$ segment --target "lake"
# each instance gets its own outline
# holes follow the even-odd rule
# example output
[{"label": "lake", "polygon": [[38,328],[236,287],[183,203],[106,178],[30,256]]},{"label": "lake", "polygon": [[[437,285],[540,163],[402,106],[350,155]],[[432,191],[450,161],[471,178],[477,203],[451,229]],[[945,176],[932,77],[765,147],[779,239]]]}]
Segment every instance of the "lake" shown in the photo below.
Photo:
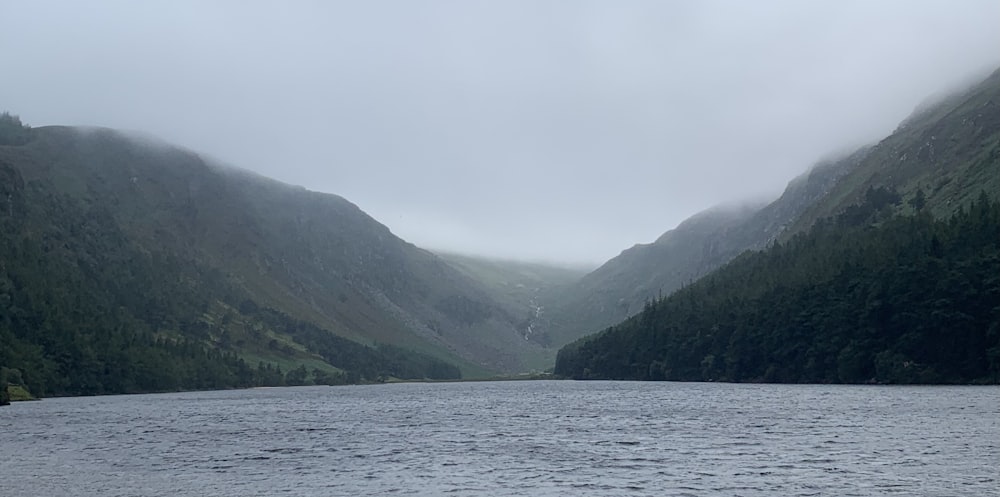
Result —
[{"label": "lake", "polygon": [[486,496],[642,496],[983,496],[1000,494],[1000,387],[912,387],[541,381],[284,388],[147,395],[47,399],[0,408],[2,426],[0,494],[6,497],[459,495]]}]

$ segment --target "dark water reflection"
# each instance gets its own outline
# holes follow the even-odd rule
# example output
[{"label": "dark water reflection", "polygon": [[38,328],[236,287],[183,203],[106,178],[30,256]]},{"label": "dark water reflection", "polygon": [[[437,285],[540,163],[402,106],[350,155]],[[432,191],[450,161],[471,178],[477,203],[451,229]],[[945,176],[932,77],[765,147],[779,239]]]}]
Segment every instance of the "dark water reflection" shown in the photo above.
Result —
[{"label": "dark water reflection", "polygon": [[47,400],[0,409],[3,497],[79,496],[182,496],[511,495],[872,496],[877,495],[1000,496],[1000,387],[892,387],[583,382],[508,382],[504,383],[413,384],[348,387],[318,387]]}]

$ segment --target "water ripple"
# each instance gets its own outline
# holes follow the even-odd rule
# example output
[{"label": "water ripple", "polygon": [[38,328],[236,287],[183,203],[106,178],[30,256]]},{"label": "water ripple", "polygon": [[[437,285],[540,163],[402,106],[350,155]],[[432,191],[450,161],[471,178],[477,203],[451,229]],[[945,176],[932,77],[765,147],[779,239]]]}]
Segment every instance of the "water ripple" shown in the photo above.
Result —
[{"label": "water ripple", "polygon": [[866,387],[587,382],[512,382],[508,383],[408,384],[351,387],[318,387],[46,400],[0,409],[5,429],[0,450],[5,475],[3,495],[13,497],[279,496],[434,495],[507,496],[603,495],[646,496],[878,496],[885,495],[972,496],[997,495],[996,461],[1000,460],[1000,387]]}]

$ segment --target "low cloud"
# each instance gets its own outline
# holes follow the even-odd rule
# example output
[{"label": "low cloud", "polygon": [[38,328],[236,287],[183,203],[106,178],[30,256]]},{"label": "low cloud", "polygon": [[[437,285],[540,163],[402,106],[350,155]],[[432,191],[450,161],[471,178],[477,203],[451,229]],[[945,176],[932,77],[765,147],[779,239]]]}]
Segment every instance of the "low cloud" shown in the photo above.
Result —
[{"label": "low cloud", "polygon": [[0,104],[33,125],[82,124],[141,130],[276,179],[347,197],[406,239],[423,246],[500,256],[596,263],[635,243],[650,241],[691,214],[718,203],[773,193],[823,155],[886,136],[922,99],[1000,64],[1000,3],[990,2],[879,2],[545,2],[192,2],[0,3],[5,28],[0,33]]}]

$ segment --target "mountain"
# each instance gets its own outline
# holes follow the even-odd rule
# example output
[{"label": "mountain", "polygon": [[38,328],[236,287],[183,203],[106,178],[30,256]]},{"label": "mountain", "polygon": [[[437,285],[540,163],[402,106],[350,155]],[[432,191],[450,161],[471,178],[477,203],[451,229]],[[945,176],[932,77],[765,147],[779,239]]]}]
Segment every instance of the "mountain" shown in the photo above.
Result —
[{"label": "mountain", "polygon": [[[759,316],[729,312],[762,307],[807,314],[843,303],[821,299],[848,289],[856,304],[886,312],[885,299],[899,297],[889,309],[937,323],[941,315],[988,329],[985,338],[973,333],[963,337],[990,344],[993,319],[976,296],[993,288],[990,239],[976,241],[976,229],[991,229],[991,203],[1000,191],[1000,70],[976,86],[922,105],[886,139],[834,160],[823,161],[789,184],[780,197],[769,204],[717,207],[698,214],[649,244],[636,245],[587,275],[540,266],[430,253],[404,241],[345,199],[276,182],[156,140],[105,129],[53,127],[31,129],[9,114],[0,115],[0,376],[42,394],[106,393],[284,384],[377,381],[388,378],[454,378],[545,368],[557,347],[604,328],[609,330],[562,349],[557,367],[568,374],[585,377],[687,378],[750,380],[857,381],[874,370],[878,381],[989,381],[990,352],[963,369],[908,348],[899,339],[950,350],[923,328],[915,335],[894,331],[887,336],[853,335],[847,329],[880,329],[885,323],[870,315],[834,335],[818,350],[844,357],[833,375],[830,361],[806,370],[778,367],[780,361],[819,359],[804,342],[837,323],[816,321],[808,334],[768,334],[757,329],[753,339],[780,341],[782,356],[757,355],[752,367],[728,368],[743,359],[704,337],[750,337],[702,320],[716,313],[778,325]],[[904,298],[879,292],[898,282],[950,281],[974,292],[938,291]],[[663,343],[711,351],[674,368]],[[926,249],[899,264],[890,255],[907,251],[899,239]],[[601,357],[600,346],[618,351],[619,358]],[[948,306],[957,298],[965,310],[955,315]],[[898,370],[903,363],[921,365],[915,370]],[[720,286],[727,300],[712,301]],[[957,259],[940,249],[954,246]],[[626,369],[614,362],[630,356]]]},{"label": "mountain", "polygon": [[805,174],[791,181],[779,199],[764,206],[716,207],[693,216],[651,244],[638,245],[623,252],[567,290],[547,296],[554,319],[549,331],[557,343],[566,343],[620,321],[640,311],[646,302],[667,295],[724,264],[746,250],[759,250],[778,239],[785,240],[810,228],[818,219],[827,218],[863,201],[867,191],[887,187],[904,197],[895,212],[913,212],[916,203],[938,216],[948,216],[977,197],[980,190],[1000,191],[1000,176],[994,167],[1000,155],[1000,112],[1000,70],[979,83],[964,90],[923,102],[889,137],[874,145],[862,147],[846,156],[819,162]]},{"label": "mountain", "polygon": [[[0,205],[4,236],[0,254],[0,366],[20,370],[29,384],[49,384],[34,393],[101,393],[187,387],[169,381],[162,387],[109,381],[118,360],[148,373],[152,363],[181,355],[204,355],[234,375],[243,366],[290,370],[307,367],[320,376],[338,374],[356,380],[402,375],[406,377],[471,376],[530,369],[523,359],[537,356],[541,346],[524,338],[519,326],[531,315],[525,308],[492,299],[490,290],[435,255],[403,241],[344,198],[291,186],[208,160],[195,153],[168,144],[107,129],[52,127],[30,129],[6,113],[0,121]],[[140,348],[135,358],[112,357],[106,349],[111,338]],[[87,386],[76,380],[84,369],[94,374]],[[244,386],[251,374],[246,373],[239,384],[224,380],[216,386]],[[205,366],[192,358],[191,369]],[[92,356],[78,358],[80,348]]]},{"label": "mountain", "polygon": [[[997,247],[1000,235],[996,222],[1000,176],[1000,70],[976,86],[920,108],[890,136],[843,159],[814,169],[806,179],[791,182],[782,199],[795,189],[806,192],[799,202],[776,201],[741,223],[743,245],[753,250],[673,295],[649,303],[641,313],[598,334],[573,343],[560,351],[555,371],[573,377],[753,381],[997,382],[1000,365]],[[762,236],[761,226],[775,226]]]},{"label": "mountain", "polygon": [[495,259],[441,252],[440,257],[450,264],[470,277],[481,283],[490,291],[493,299],[515,309],[527,319],[517,325],[525,340],[532,341],[544,346],[544,355],[534,369],[548,369],[555,357],[553,338],[548,332],[552,324],[550,304],[552,296],[567,291],[586,274],[586,270],[579,268],[561,267],[548,264],[509,260]]},{"label": "mountain", "polygon": [[552,319],[547,332],[553,336],[555,344],[564,344],[623,320],[641,311],[648,302],[661,298],[711,272],[747,250],[764,248],[784,233],[808,207],[828,193],[840,178],[856,168],[870,151],[865,147],[843,157],[819,162],[806,173],[792,180],[779,198],[769,203],[714,207],[691,217],[650,244],[640,244],[626,250],[580,280],[577,284],[544,294],[544,299],[552,309]]},{"label": "mountain", "polygon": [[807,234],[799,234],[764,251],[750,252],[677,293],[647,306],[643,312],[600,333],[564,347],[559,353],[554,372],[565,376],[592,379],[838,383],[1000,383],[1000,203],[981,193],[981,197],[948,219],[936,219],[927,212],[908,216],[890,214],[892,203],[882,203],[873,195],[862,204],[872,216],[861,220],[850,214],[817,225]]},{"label": "mountain", "polygon": [[721,256],[717,242],[728,228],[749,217],[753,211],[752,207],[739,208],[719,208],[706,211],[692,217],[650,244],[639,244],[628,249],[585,276],[572,286],[544,293],[543,298],[553,310],[547,332],[556,344],[565,344],[581,336],[622,320],[641,310],[644,303],[670,292],[695,279],[713,266]]},{"label": "mountain", "polygon": [[916,203],[936,216],[948,216],[978,197],[980,191],[1000,192],[1000,175],[996,169],[1000,158],[1000,69],[980,83],[935,101],[922,104],[889,136],[870,149],[862,161],[826,195],[805,211],[790,228],[789,235],[808,229],[816,220],[833,216],[850,206],[862,202],[866,192],[871,188],[890,187],[904,198],[896,212],[913,212]]}]

